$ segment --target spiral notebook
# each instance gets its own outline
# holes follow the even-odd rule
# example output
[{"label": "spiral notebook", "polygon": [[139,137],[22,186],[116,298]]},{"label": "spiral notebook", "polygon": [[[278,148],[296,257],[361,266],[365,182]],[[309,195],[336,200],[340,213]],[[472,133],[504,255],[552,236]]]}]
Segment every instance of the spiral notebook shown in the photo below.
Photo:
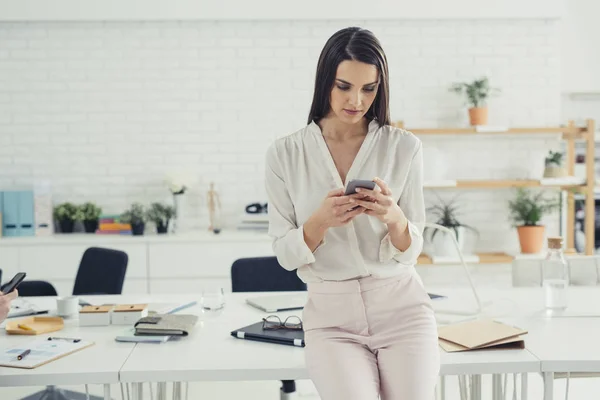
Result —
[{"label": "spiral notebook", "polygon": [[[6,348],[0,351],[0,366],[9,367],[30,369],[35,368],[84,349],[94,345],[94,343],[76,339],[58,338],[53,338],[52,340],[44,339],[39,339]],[[19,355],[23,354],[29,349],[29,353],[19,360]]]}]

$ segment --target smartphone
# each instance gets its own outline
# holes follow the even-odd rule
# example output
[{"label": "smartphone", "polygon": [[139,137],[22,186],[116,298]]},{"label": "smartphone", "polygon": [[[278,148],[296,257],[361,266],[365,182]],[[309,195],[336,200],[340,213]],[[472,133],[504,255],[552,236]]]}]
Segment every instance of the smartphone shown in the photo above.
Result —
[{"label": "smartphone", "polygon": [[26,275],[26,273],[20,272],[21,273],[17,273],[2,289],[2,293],[6,294],[10,293],[16,289],[21,282],[25,279]]},{"label": "smartphone", "polygon": [[371,180],[365,180],[356,179],[352,180],[348,183],[345,191],[345,195],[349,195],[357,193],[356,192],[356,188],[363,188],[371,190],[374,190],[376,186],[375,182]]}]

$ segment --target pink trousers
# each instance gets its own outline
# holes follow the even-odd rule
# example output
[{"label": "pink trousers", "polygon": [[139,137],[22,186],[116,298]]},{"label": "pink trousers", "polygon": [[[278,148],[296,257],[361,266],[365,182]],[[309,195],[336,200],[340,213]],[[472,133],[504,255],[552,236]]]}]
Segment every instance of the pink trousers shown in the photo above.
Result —
[{"label": "pink trousers", "polygon": [[322,400],[377,400],[380,395],[382,400],[433,400],[439,369],[439,353],[436,322],[430,300],[415,269],[411,268],[400,276],[382,279],[368,277],[355,280],[336,282],[328,281],[308,284],[308,300],[303,312],[306,348],[305,353],[308,372]]}]

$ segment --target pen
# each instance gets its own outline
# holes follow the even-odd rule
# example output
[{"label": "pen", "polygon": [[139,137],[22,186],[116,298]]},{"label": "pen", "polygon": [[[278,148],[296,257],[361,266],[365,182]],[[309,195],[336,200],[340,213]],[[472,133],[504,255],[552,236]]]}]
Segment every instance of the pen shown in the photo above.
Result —
[{"label": "pen", "polygon": [[22,324],[17,324],[18,328],[25,330],[31,331],[32,329],[32,328],[26,325]]},{"label": "pen", "polygon": [[17,359],[20,360],[21,360],[31,352],[31,351],[32,350],[28,349],[26,350],[17,356]]},{"label": "pen", "polygon": [[53,337],[48,337],[47,341],[57,340],[61,340],[72,341],[73,343],[77,343],[81,341],[81,339],[73,338],[54,337]]}]

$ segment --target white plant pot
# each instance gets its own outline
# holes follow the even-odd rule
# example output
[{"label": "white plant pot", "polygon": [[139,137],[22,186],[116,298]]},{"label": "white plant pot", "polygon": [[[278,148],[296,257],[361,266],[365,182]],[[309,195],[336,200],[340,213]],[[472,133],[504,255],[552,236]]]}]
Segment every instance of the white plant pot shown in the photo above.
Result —
[{"label": "white plant pot", "polygon": [[[438,231],[434,238],[432,242],[433,246],[433,252],[435,256],[446,257],[454,257],[458,258],[459,256],[458,252],[450,234],[442,231]],[[461,226],[456,228],[458,235],[457,240],[461,252],[464,252],[465,235],[466,231],[464,227]]]}]

